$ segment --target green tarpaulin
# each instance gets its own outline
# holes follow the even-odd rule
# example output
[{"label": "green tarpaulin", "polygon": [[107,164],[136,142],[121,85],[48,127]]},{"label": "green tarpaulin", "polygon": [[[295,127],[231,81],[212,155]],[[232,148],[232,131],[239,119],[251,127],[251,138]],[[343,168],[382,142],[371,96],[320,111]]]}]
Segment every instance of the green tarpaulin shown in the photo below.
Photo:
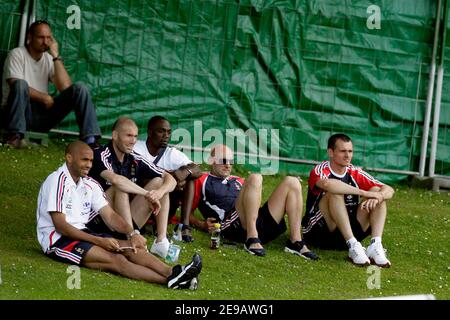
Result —
[{"label": "green tarpaulin", "polygon": [[[68,70],[74,80],[84,81],[91,90],[103,133],[109,136],[112,123],[122,114],[135,118],[140,129],[141,139],[145,137],[147,120],[156,113],[170,119],[173,129],[184,128],[190,135],[190,145],[207,148],[215,136],[207,129],[218,129],[224,136],[227,129],[255,130],[257,137],[245,143],[247,152],[259,152],[257,146],[264,134],[260,129],[267,129],[268,154],[279,144],[279,156],[284,158],[319,161],[326,157],[326,140],[331,133],[346,132],[354,139],[355,164],[371,168],[382,168],[404,171],[418,171],[424,113],[429,76],[437,1],[422,0],[412,1],[393,0],[351,1],[312,0],[308,1],[267,1],[129,0],[90,1],[84,0],[38,0],[36,8],[36,18],[44,18],[50,21]],[[449,96],[450,76],[444,78],[436,173],[450,175],[450,100]],[[282,171],[308,172],[311,167],[284,162],[279,165]],[[78,131],[72,116],[61,124],[60,129]],[[80,10],[79,30],[76,25],[74,5]],[[10,25],[2,14],[1,27]],[[450,60],[450,50],[446,55]]]}]

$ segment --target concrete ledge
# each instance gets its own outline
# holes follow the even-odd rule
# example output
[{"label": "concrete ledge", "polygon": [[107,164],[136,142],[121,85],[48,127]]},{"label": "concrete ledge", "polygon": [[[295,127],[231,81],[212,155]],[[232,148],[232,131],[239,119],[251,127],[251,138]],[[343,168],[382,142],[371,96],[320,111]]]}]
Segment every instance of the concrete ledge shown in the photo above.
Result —
[{"label": "concrete ledge", "polygon": [[43,133],[37,132],[27,131],[26,133],[25,131],[24,138],[27,140],[33,143],[37,143],[42,145],[44,146],[48,146],[48,144],[49,138],[47,133]]},{"label": "concrete ledge", "polygon": [[445,191],[441,189],[443,189],[450,190],[450,176],[449,178],[437,177],[423,177],[415,176],[411,178],[409,178],[409,183],[411,187],[417,187],[429,189],[435,192]]}]

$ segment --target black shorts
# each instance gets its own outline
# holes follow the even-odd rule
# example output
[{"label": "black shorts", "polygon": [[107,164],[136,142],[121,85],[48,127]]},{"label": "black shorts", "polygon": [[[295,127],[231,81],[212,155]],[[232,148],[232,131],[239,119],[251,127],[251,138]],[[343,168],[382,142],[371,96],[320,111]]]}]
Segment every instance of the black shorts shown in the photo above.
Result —
[{"label": "black shorts", "polygon": [[[80,265],[82,260],[86,254],[94,245],[94,244],[87,242],[74,240],[62,235],[49,249],[45,254],[51,258],[57,261],[70,264]],[[88,229],[83,229],[83,231],[92,235],[105,238],[111,238],[111,235],[102,233],[95,233]]]},{"label": "black shorts", "polygon": [[[259,209],[258,216],[256,223],[256,227],[258,232],[258,236],[263,244],[267,243],[275,239],[280,235],[284,233],[287,229],[285,219],[282,219],[280,223],[276,222],[270,212],[268,206],[268,202],[267,202]],[[239,218],[237,218],[231,225],[222,232],[223,236],[227,239],[232,241],[241,242],[245,242],[247,238],[247,234],[243,227]]]},{"label": "black shorts", "polygon": [[[349,249],[346,242],[341,233],[337,227],[333,232],[330,232],[327,225],[324,217],[321,217],[316,223],[309,232],[303,234],[303,239],[307,244],[307,245],[324,249],[345,250]],[[371,227],[364,231],[361,226],[356,217],[356,214],[353,215],[349,215],[350,225],[355,238],[359,241],[361,241],[371,234]]]},{"label": "black shorts", "polygon": [[[127,238],[126,234],[125,234],[110,230],[110,229],[106,224],[100,214],[99,214],[86,224],[86,227],[93,232],[102,234],[102,233],[111,235],[113,237],[120,240],[127,240]],[[133,220],[133,228],[138,230],[140,229],[136,224]]]}]

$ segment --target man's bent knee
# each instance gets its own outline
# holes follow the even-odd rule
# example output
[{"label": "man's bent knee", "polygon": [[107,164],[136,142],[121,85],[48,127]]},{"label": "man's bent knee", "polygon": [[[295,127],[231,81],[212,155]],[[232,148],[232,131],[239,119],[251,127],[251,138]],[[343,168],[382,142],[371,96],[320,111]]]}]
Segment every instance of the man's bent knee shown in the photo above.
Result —
[{"label": "man's bent knee", "polygon": [[87,86],[82,82],[76,82],[76,83],[72,85],[74,91],[79,93],[82,94],[89,94],[89,90]]},{"label": "man's bent knee", "polygon": [[263,186],[262,185],[263,179],[261,174],[252,174],[245,180],[245,184],[250,186],[259,188]]},{"label": "man's bent knee", "polygon": [[300,191],[300,193],[302,189],[301,184],[299,178],[292,176],[287,176],[283,179],[283,183],[284,183],[290,188],[296,191]]},{"label": "man's bent knee", "polygon": [[20,92],[26,93],[28,96],[29,92],[29,86],[26,80],[20,79],[16,79],[12,84],[10,88],[11,88],[11,92],[19,93]]},{"label": "man's bent knee", "polygon": [[146,183],[144,189],[148,190],[157,189],[163,185],[163,179],[160,177],[155,177]]},{"label": "man's bent knee", "polygon": [[328,202],[339,201],[343,201],[344,199],[344,195],[340,194],[337,194],[328,192],[324,195],[323,199],[324,197]]},{"label": "man's bent knee", "polygon": [[111,258],[110,265],[113,271],[114,271],[118,273],[123,273],[129,263],[128,259],[125,256],[121,254],[115,254],[111,253]]}]

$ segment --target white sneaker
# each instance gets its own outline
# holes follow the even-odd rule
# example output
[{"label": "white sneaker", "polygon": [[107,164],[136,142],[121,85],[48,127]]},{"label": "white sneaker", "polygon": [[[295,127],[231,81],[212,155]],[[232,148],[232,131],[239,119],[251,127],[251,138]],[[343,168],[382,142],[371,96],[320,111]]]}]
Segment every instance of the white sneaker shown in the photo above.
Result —
[{"label": "white sneaker", "polygon": [[165,258],[166,258],[170,244],[170,243],[167,238],[164,238],[162,241],[158,242],[156,242],[156,238],[154,241],[151,248],[151,253],[159,256],[164,259]]},{"label": "white sneaker", "polygon": [[372,243],[367,249],[367,255],[370,259],[371,263],[383,268],[388,268],[391,266],[391,262],[387,259],[385,252],[386,251],[383,247],[381,243]]},{"label": "white sneaker", "polygon": [[366,250],[365,249],[361,244],[360,242],[356,242],[349,250],[348,257],[350,261],[354,264],[358,266],[366,266],[370,265],[370,261],[366,254]]}]

